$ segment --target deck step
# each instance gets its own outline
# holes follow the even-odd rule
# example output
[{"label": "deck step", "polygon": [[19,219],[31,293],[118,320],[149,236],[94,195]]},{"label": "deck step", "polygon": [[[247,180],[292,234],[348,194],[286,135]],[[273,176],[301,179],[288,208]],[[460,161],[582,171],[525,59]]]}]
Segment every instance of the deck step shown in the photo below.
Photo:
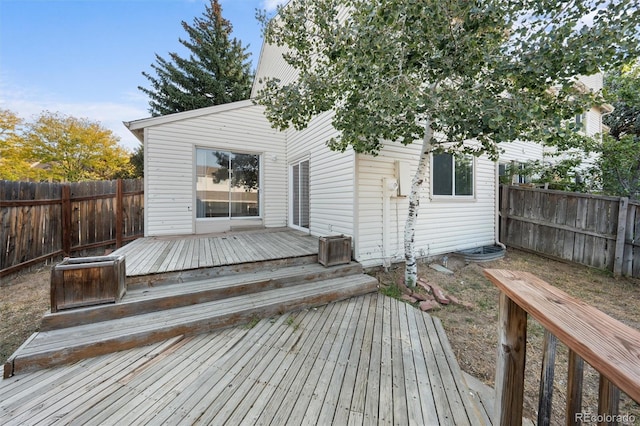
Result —
[{"label": "deck step", "polygon": [[318,263],[318,258],[317,254],[308,254],[304,253],[298,256],[250,261],[225,265],[219,265],[182,270],[170,271],[148,274],[140,274],[130,275],[127,269],[127,285],[128,289],[154,287],[165,285],[216,278],[217,277],[272,270],[276,268],[283,268],[295,266],[314,264]]},{"label": "deck step", "polygon": [[364,274],[356,274],[342,277],[313,281],[293,286],[272,289],[246,295],[230,297],[225,299],[122,318],[60,329],[35,333],[6,361],[4,369],[4,378],[15,374],[78,361],[87,358],[149,344],[177,336],[195,334],[249,322],[254,318],[261,318],[320,305],[375,291],[377,287],[377,279]]},{"label": "deck step", "polygon": [[312,281],[333,278],[362,273],[362,266],[355,261],[349,264],[325,267],[316,263],[257,271],[249,273],[219,276],[207,279],[153,287],[137,287],[129,291],[119,303],[93,306],[79,309],[66,310],[45,314],[40,327],[41,332],[110,320],[213,301],[278,288],[282,288]]}]

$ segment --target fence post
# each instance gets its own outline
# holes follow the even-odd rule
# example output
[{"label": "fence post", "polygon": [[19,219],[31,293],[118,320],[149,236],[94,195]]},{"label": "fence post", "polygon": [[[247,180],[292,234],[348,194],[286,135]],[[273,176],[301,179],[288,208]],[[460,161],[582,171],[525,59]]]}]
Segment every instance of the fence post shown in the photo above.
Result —
[{"label": "fence post", "polygon": [[500,240],[504,243],[508,240],[507,229],[509,200],[510,186],[506,184],[502,184],[501,192],[500,209],[500,231],[499,236]]},{"label": "fence post", "polygon": [[617,233],[615,249],[614,264],[613,271],[614,277],[618,277],[622,275],[622,271],[626,238],[626,228],[627,216],[629,201],[628,197],[621,197],[619,204],[619,211],[617,229]]},{"label": "fence post", "polygon": [[123,207],[124,209],[123,200],[123,179],[117,179],[116,186],[116,201],[115,205],[116,213],[115,227],[116,239],[116,248],[122,247],[123,233]]},{"label": "fence post", "polygon": [[65,256],[70,256],[71,252],[72,236],[72,223],[71,200],[71,190],[69,184],[63,184],[61,188],[61,199],[62,221],[62,229],[61,227],[62,235],[62,249]]}]

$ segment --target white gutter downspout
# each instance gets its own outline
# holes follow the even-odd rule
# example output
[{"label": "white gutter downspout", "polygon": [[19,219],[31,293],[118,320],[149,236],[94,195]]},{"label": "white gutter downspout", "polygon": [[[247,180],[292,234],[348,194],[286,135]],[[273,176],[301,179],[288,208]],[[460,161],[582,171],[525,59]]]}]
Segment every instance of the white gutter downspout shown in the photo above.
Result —
[{"label": "white gutter downspout", "polygon": [[383,197],[382,226],[382,243],[383,267],[387,270],[391,266],[392,256],[390,253],[390,213],[391,197],[397,193],[398,187],[398,183],[396,179],[388,178],[384,177],[383,180]]}]

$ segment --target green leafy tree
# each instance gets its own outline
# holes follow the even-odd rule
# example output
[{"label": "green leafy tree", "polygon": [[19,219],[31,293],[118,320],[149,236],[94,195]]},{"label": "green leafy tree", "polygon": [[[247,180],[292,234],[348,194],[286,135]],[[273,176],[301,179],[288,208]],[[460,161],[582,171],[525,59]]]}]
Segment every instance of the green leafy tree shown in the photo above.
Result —
[{"label": "green leafy tree", "polygon": [[278,9],[278,15],[264,27],[266,42],[286,47],[285,61],[299,73],[295,82],[285,84],[274,78],[266,79],[258,98],[259,103],[266,106],[266,115],[274,127],[303,129],[316,114],[333,110],[332,123],[341,136],[327,142],[331,149],[342,151],[350,148],[359,153],[377,154],[385,143],[409,144],[422,140],[422,149],[417,170],[412,182],[404,240],[406,285],[415,286],[417,275],[414,241],[421,189],[430,154],[439,151],[452,151],[497,157],[500,143],[518,139],[552,142],[561,140],[565,132],[560,123],[599,101],[593,93],[578,90],[575,76],[593,74],[601,68],[617,65],[638,54],[640,13],[635,3],[629,0],[527,0],[516,2],[497,0],[460,1],[421,0],[295,0]]},{"label": "green leafy tree", "polygon": [[237,38],[231,38],[232,26],[230,22],[222,17],[222,9],[218,0],[211,0],[201,18],[195,18],[192,25],[182,21],[182,25],[188,36],[189,40],[179,39],[180,43],[190,51],[189,58],[184,58],[176,53],[169,53],[170,60],[156,54],[156,63],[151,65],[156,75],[142,72],[151,84],[151,88],[137,87],[149,97],[150,113],[156,116],[196,109],[245,99],[249,97],[252,81],[249,59],[250,54]]},{"label": "green leafy tree", "polygon": [[120,176],[130,174],[129,153],[118,145],[119,139],[109,130],[103,127],[99,123],[58,113],[44,112],[33,122],[25,126],[22,149],[24,156],[45,166],[46,174],[44,178],[60,181],[76,181],[110,179]]},{"label": "green leafy tree", "polygon": [[615,108],[613,112],[605,116],[603,122],[610,127],[609,135],[604,135],[599,151],[600,155],[597,164],[602,182],[602,188],[604,192],[609,194],[629,197],[633,199],[640,199],[640,65],[637,61],[635,64],[626,66],[620,71],[610,73],[605,79],[605,94]]},{"label": "green leafy tree", "polygon": [[133,169],[131,177],[136,178],[144,177],[144,148],[143,144],[139,144],[138,146],[131,155],[129,159]]},{"label": "green leafy tree", "polygon": [[20,134],[20,129],[23,124],[23,120],[10,110],[0,110],[0,179],[7,180],[17,180],[21,178],[27,177],[32,173],[31,170],[29,159],[25,158],[24,154],[21,148],[23,140]]}]

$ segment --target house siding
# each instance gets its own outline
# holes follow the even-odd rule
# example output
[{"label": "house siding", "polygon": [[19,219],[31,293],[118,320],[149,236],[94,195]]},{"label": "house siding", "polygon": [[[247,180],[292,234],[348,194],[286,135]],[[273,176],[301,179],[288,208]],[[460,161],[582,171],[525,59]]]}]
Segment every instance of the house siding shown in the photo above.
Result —
[{"label": "house siding", "polygon": [[[495,164],[484,156],[475,161],[475,198],[471,200],[430,198],[430,168],[427,169],[421,195],[415,238],[416,254],[420,257],[431,257],[459,250],[493,244],[495,240]],[[385,257],[391,261],[401,261],[404,257],[404,227],[408,210],[408,197],[391,197],[389,203],[388,218],[385,226],[384,178],[396,179],[396,160],[409,163],[411,178],[415,174],[421,147],[419,142],[405,147],[399,144],[388,143],[382,150],[378,156],[358,155],[357,166],[359,209],[357,217],[359,241],[356,257],[367,267],[382,264]],[[388,238],[386,254],[384,241],[385,227]]]},{"label": "house siding", "polygon": [[147,222],[145,234],[149,236],[187,234],[196,233],[195,208],[195,172],[194,157],[196,147],[200,147],[261,154],[262,219],[261,223],[268,227],[286,226],[286,163],[284,134],[272,129],[264,116],[264,107],[250,105],[243,107],[148,127],[146,131],[145,160],[147,164],[145,180]]},{"label": "house siding", "polygon": [[331,124],[332,113],[324,113],[313,119],[307,128],[301,131],[287,130],[287,156],[289,164],[307,158],[309,159],[310,169],[310,232],[315,235],[322,236],[340,234],[354,236],[354,193],[355,187],[353,174],[354,166],[354,154],[351,149],[343,153],[331,151],[326,144],[327,140],[339,134]]},{"label": "house siding", "polygon": [[250,97],[255,98],[258,94],[259,90],[264,86],[264,79],[269,78],[279,79],[282,85],[290,84],[297,79],[298,72],[285,61],[282,55],[286,52],[286,48],[282,46],[271,45],[265,43],[263,45]]},{"label": "house siding", "polygon": [[[263,43],[251,93],[251,97],[255,98],[260,90],[264,87],[264,78],[271,78],[278,79],[281,85],[286,85],[295,81],[298,76],[298,72],[284,60],[282,55],[287,52],[287,48],[283,46],[279,46]],[[339,11],[337,17],[339,21],[344,22],[349,16],[348,8],[343,6],[339,6]],[[277,23],[278,16],[273,18]]]}]

